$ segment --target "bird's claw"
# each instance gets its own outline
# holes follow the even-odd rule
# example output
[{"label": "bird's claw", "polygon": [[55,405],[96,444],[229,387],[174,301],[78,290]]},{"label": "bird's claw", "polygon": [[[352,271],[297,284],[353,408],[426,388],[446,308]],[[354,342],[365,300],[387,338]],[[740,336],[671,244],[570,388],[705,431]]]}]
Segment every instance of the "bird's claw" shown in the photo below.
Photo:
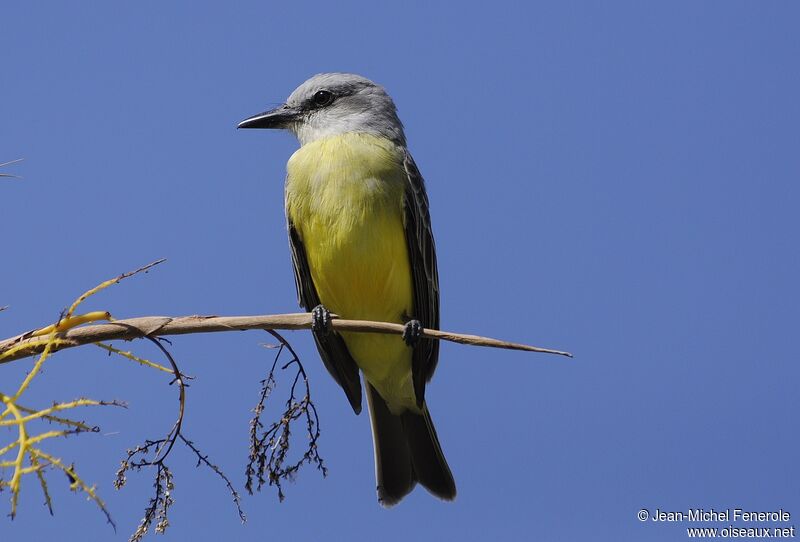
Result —
[{"label": "bird's claw", "polygon": [[318,305],[311,311],[312,317],[311,327],[312,331],[322,337],[327,336],[331,330],[331,314],[322,304]]},{"label": "bird's claw", "polygon": [[419,341],[422,336],[423,328],[419,320],[414,319],[407,322],[405,324],[402,336],[403,340],[408,346],[413,348]]}]

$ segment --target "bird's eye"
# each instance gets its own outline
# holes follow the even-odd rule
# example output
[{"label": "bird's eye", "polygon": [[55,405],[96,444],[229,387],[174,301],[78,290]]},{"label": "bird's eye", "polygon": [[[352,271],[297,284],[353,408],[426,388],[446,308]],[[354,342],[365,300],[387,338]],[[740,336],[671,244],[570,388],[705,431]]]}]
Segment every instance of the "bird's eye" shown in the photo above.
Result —
[{"label": "bird's eye", "polygon": [[334,99],[334,95],[330,92],[326,90],[320,90],[315,93],[313,97],[313,101],[316,106],[321,107],[329,105]]}]

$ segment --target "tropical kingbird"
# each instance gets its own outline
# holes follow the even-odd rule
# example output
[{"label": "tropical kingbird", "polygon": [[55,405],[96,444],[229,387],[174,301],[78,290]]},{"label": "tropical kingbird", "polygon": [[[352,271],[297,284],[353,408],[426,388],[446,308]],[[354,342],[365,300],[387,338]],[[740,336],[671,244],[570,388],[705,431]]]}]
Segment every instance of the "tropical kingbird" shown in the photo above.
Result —
[{"label": "tropical kingbird", "polygon": [[[288,159],[285,192],[285,207],[299,304],[313,313],[313,334],[324,365],[343,389],[355,413],[361,412],[361,388],[359,369],[364,375],[373,436],[378,499],[386,507],[399,502],[418,482],[441,499],[452,500],[456,494],[455,483],[440,446],[424,397],[426,383],[432,377],[438,358],[438,341],[420,339],[422,328],[439,328],[439,293],[436,257],[424,181],[406,147],[405,135],[393,101],[382,87],[363,77],[354,74],[330,73],[315,75],[292,92],[284,105],[241,121],[238,128],[275,128],[293,131],[302,146]],[[404,323],[404,337],[381,334],[331,331],[329,310],[343,318]]]}]

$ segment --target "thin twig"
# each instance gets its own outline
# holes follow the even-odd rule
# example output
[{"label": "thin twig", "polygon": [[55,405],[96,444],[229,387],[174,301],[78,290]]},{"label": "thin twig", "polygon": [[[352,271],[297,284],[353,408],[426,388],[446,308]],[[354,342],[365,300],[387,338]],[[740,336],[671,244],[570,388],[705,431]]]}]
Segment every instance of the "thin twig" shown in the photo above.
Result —
[{"label": "thin twig", "polygon": [[[241,330],[294,330],[311,328],[311,313],[293,313],[289,314],[246,316],[183,316],[179,317],[151,316],[118,320],[108,323],[76,327],[59,334],[58,344],[50,346],[52,351],[98,342],[114,340],[127,340],[148,337]],[[486,337],[428,329],[424,329],[421,337],[477,346],[482,346],[554,354],[572,357],[568,352],[510,342]],[[48,342],[41,337],[32,336],[28,333],[0,341],[0,355],[14,347],[15,352],[3,359],[2,363],[31,356],[41,352]],[[405,326],[394,323],[341,319],[333,315],[332,326],[334,330],[402,335]]]},{"label": "thin twig", "polygon": [[[21,157],[20,159],[12,160],[7,162],[1,163],[0,162],[0,167],[2,167],[13,164],[17,163],[23,160]],[[16,175],[4,173],[0,173],[0,177],[13,178],[20,178]]]},{"label": "thin twig", "polygon": [[[176,442],[180,439],[198,457],[198,466],[206,465],[224,480],[231,494],[241,521],[246,521],[239,495],[228,478],[218,466],[210,462],[207,455],[203,454],[197,446],[182,433],[186,406],[186,389],[188,385],[185,380],[191,378],[181,372],[174,358],[162,342],[170,342],[162,337],[146,336],[161,352],[169,362],[173,379],[169,384],[177,384],[179,401],[177,418],[169,432],[162,438],[155,440],[148,440],[134,448],[127,450],[127,455],[117,472],[114,487],[119,490],[126,484],[128,470],[138,471],[146,467],[155,467],[156,472],[153,484],[155,492],[148,504],[136,530],[130,537],[129,542],[140,542],[155,522],[155,533],[164,533],[169,525],[169,511],[174,502],[172,494],[174,487],[173,473],[165,461],[172,451]],[[154,459],[147,459],[151,454]]]},{"label": "thin twig", "polygon": [[195,445],[192,441],[189,440],[180,433],[179,437],[187,447],[191,449],[198,458],[197,463],[197,467],[204,465],[211,469],[215,473],[224,481],[230,493],[237,510],[240,519],[244,524],[247,519],[245,514],[241,506],[241,497],[230,480],[218,466],[210,462],[208,455],[204,455]]}]

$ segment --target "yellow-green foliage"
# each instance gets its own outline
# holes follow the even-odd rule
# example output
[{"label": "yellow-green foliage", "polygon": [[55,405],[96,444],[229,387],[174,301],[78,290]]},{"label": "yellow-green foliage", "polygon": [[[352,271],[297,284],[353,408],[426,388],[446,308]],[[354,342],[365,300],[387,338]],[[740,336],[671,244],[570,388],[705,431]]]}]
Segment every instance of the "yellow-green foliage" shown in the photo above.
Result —
[{"label": "yellow-green foliage", "polygon": [[[64,461],[45,452],[43,448],[47,440],[76,433],[98,431],[86,423],[56,414],[87,406],[112,405],[118,404],[83,398],[70,401],[55,402],[45,407],[30,407],[23,404],[22,399],[34,380],[39,375],[44,364],[61,343],[60,334],[79,325],[101,321],[114,321],[109,312],[99,311],[82,314],[75,314],[80,304],[89,297],[133,274],[129,273],[104,282],[81,295],[69,308],[57,323],[39,329],[25,335],[40,341],[44,348],[30,371],[12,395],[0,390],[0,402],[4,408],[0,414],[0,427],[16,427],[16,439],[7,444],[0,442],[0,490],[9,489],[11,494],[11,517],[15,517],[23,480],[28,475],[34,474],[43,492],[46,503],[52,514],[52,503],[45,474],[48,468],[59,470],[66,474],[70,482],[70,489],[83,492],[97,504],[112,524],[110,516],[103,502],[98,495],[94,486],[87,484],[76,472],[74,465],[67,465]],[[101,348],[139,363],[162,371],[171,372],[168,368],[119,350],[108,345],[97,343]],[[0,364],[17,352],[19,348],[11,347],[0,354]],[[47,421],[60,429],[42,430],[36,422]],[[10,471],[10,479],[6,476]]]}]

